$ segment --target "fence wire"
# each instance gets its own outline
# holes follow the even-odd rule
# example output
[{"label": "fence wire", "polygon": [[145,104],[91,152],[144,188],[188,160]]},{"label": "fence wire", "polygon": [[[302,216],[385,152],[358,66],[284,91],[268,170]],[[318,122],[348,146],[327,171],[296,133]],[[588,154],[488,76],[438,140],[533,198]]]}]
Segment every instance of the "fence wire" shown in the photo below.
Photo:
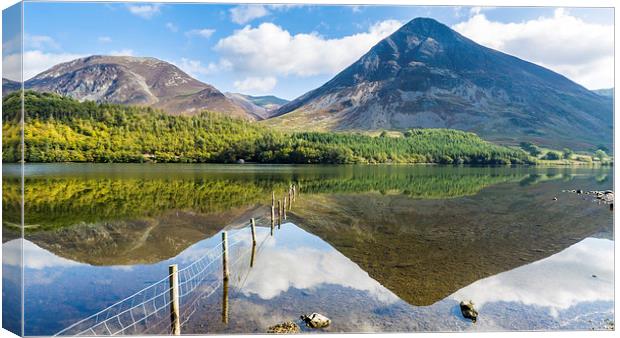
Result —
[{"label": "fence wire", "polygon": [[[160,280],[114,304],[58,332],[53,336],[97,336],[120,335],[153,334],[170,334],[171,328],[170,303],[170,274]],[[221,261],[223,253],[221,242],[215,246],[211,248],[199,259],[184,267],[178,271],[179,302],[181,310],[180,320],[182,327],[196,310],[198,300],[211,296],[222,284],[221,269],[215,269]],[[234,247],[249,240],[248,247],[252,248],[251,235],[246,227],[229,231],[234,233],[228,236],[228,247],[229,255]],[[247,253],[241,254],[228,266],[235,266]],[[242,239],[242,235],[250,236]]]}]

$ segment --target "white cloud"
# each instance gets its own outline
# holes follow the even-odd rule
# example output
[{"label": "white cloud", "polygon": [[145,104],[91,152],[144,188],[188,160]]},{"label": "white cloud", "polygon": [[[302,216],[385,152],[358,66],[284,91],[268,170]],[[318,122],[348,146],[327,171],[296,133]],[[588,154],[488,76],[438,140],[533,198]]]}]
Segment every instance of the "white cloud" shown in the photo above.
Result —
[{"label": "white cloud", "polygon": [[184,58],[181,58],[181,60],[177,62],[171,62],[185,72],[189,74],[194,77],[198,77],[201,75],[210,75],[216,72],[230,69],[230,65],[225,62],[215,63],[210,63],[204,66],[201,61]]},{"label": "white cloud", "polygon": [[40,35],[31,35],[26,33],[24,36],[24,49],[44,49],[48,48],[55,49],[59,49],[60,45],[52,38],[48,36]]},{"label": "white cloud", "polygon": [[245,93],[249,92],[254,93],[268,93],[274,88],[277,83],[277,78],[269,76],[267,77],[249,77],[241,81],[234,81],[234,87],[238,90]]},{"label": "white cloud", "polygon": [[23,264],[25,268],[38,270],[48,268],[70,267],[82,265],[73,261],[57,256],[27,240],[17,239],[6,242],[2,246],[3,256],[3,264],[14,266],[21,266],[23,257]]},{"label": "white cloud", "polygon": [[215,32],[217,30],[213,29],[210,29],[207,28],[203,29],[194,29],[186,32],[186,35],[189,36],[198,36],[207,39],[211,37]]},{"label": "white cloud", "polygon": [[143,18],[145,19],[149,19],[156,15],[160,13],[161,4],[148,4],[142,5],[135,4],[131,5],[127,5],[128,10],[133,14]]},{"label": "white cloud", "polygon": [[113,50],[108,53],[109,55],[116,56],[134,56],[134,51],[131,49],[124,49],[120,50]]},{"label": "white cloud", "polygon": [[[23,55],[24,76],[24,80],[27,80],[36,75],[60,63],[70,61],[79,58],[84,57],[85,55],[70,53],[48,53],[37,50],[25,51]],[[21,66],[20,53],[8,55],[3,61],[4,77],[10,79],[19,81],[20,77],[20,64]]]},{"label": "white cloud", "polygon": [[101,43],[108,43],[112,42],[112,39],[110,37],[106,36],[102,36],[98,38],[98,41]]},{"label": "white cloud", "polygon": [[[457,300],[472,299],[480,310],[486,303],[505,302],[513,302],[547,308],[551,315],[556,316],[562,311],[577,306],[581,303],[586,303],[600,301],[613,301],[614,289],[614,252],[614,242],[606,239],[587,238],[561,252],[542,260],[490,277],[480,280],[458,291],[449,297]],[[592,274],[598,277],[593,279]]]},{"label": "white cloud", "polygon": [[175,24],[171,22],[167,22],[165,25],[166,28],[173,32],[178,32],[178,28]]},{"label": "white cloud", "polygon": [[504,23],[489,20],[484,14],[473,12],[473,16],[466,21],[457,24],[452,27],[460,33],[483,45],[490,47],[551,69],[590,89],[609,87],[613,86],[614,29],[612,25],[605,25],[586,22],[562,9],[557,9],[552,17],[540,17],[532,20],[515,23]]},{"label": "white cloud", "polygon": [[262,5],[240,5],[230,9],[231,19],[234,23],[241,24],[245,24],[255,19],[268,15],[269,11]]},{"label": "white cloud", "polygon": [[296,75],[301,76],[310,76],[322,74],[333,75],[355,61],[370,49],[375,44],[402,26],[401,22],[394,20],[386,20],[372,25],[367,32],[360,33],[335,39],[327,39],[316,33],[303,33],[292,35],[286,30],[272,23],[264,23],[255,28],[248,26],[236,31],[232,35],[218,41],[215,48],[220,54],[223,60],[228,61],[232,66],[233,70],[253,76]]}]

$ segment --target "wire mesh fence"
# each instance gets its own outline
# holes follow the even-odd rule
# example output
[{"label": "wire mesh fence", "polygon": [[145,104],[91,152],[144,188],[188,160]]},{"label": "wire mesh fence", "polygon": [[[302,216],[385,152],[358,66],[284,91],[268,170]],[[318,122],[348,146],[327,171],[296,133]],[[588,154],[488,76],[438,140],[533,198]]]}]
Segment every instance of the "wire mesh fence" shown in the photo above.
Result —
[{"label": "wire mesh fence", "polygon": [[[170,334],[174,323],[171,323],[171,312],[170,308],[172,303],[170,278],[173,274],[169,274],[160,280],[92,315],[58,332],[53,336],[97,336],[120,335]],[[220,242],[206,252],[203,256],[176,272],[178,277],[178,301],[181,309],[178,319],[183,327],[195,312],[197,302],[210,296],[222,286],[223,282],[221,271],[224,242]],[[235,252],[236,257],[232,257],[230,267],[235,266],[254,249],[250,232],[248,226],[239,229],[231,230],[232,234],[228,236],[226,250]]]}]

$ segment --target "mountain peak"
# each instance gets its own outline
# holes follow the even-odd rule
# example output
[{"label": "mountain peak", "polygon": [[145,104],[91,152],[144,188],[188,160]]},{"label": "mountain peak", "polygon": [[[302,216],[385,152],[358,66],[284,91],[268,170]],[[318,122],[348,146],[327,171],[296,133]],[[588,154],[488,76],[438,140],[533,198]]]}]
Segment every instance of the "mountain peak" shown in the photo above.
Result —
[{"label": "mountain peak", "polygon": [[591,92],[561,75],[534,64],[478,44],[439,22],[429,18],[415,18],[376,45],[358,60],[322,86],[301,96],[280,108],[277,113],[282,124],[286,124],[288,113],[298,123],[304,122],[334,130],[433,128],[452,128],[475,132],[488,139],[511,143],[526,140],[545,145],[584,149],[597,144],[610,144],[612,113],[610,101]]},{"label": "mountain peak", "polygon": [[162,109],[172,114],[194,114],[204,110],[209,110],[228,114],[232,116],[255,119],[247,115],[244,109],[230,100],[214,87],[192,77],[173,64],[151,57],[93,55],[59,64],[39,74],[25,83],[25,88],[45,92],[53,92],[80,100],[149,106]]}]

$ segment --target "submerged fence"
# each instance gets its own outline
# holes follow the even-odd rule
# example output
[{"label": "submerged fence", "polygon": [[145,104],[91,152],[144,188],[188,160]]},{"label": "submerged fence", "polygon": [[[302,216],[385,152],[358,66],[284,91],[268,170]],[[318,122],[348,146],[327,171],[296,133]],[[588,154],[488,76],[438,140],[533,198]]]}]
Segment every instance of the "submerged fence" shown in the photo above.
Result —
[{"label": "submerged fence", "polygon": [[[254,265],[257,246],[255,220],[251,219],[250,223],[245,227],[233,230],[229,237],[227,230],[222,232],[222,240],[197,260],[179,270],[175,264],[170,266],[168,275],[147,287],[72,325],[58,332],[53,336],[93,336],[155,334],[180,334],[182,328],[196,311],[199,300],[206,299],[222,287],[223,296],[222,309],[222,322],[228,323],[228,284],[230,267],[234,266],[251,252],[249,267]],[[286,219],[286,204],[291,208],[297,194],[297,188],[292,184],[282,202],[278,200],[277,216],[275,210],[275,195],[272,195],[271,217],[270,221],[271,229],[269,234],[273,237],[275,224],[280,227],[282,219]],[[229,256],[232,248],[241,248],[241,244],[246,241],[242,236],[248,235],[247,228],[251,229],[251,248],[237,254],[233,262],[229,264]],[[216,269],[218,263],[222,264],[220,269]],[[263,242],[270,237],[266,235]]]}]

